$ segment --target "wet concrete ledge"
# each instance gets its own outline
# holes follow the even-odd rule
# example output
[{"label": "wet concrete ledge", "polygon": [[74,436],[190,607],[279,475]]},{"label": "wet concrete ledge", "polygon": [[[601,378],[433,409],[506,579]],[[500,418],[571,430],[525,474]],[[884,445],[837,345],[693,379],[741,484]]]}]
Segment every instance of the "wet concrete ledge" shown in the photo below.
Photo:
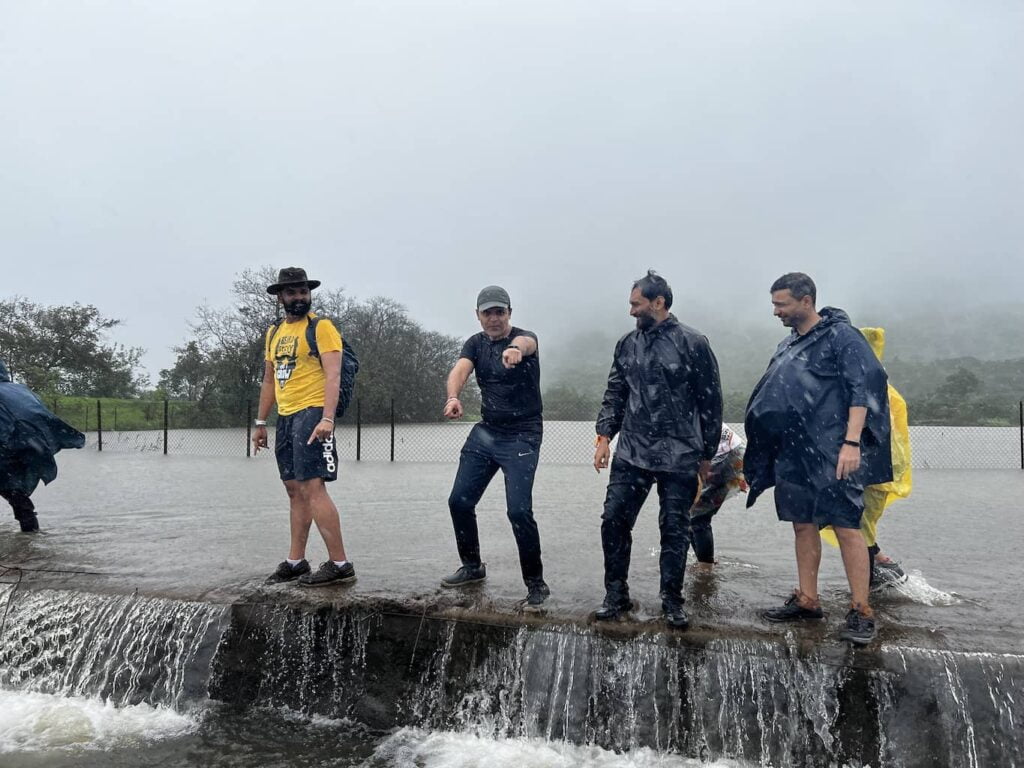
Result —
[{"label": "wet concrete ledge", "polygon": [[[205,689],[212,699],[230,707],[283,707],[310,715],[352,719],[377,730],[409,725],[435,729],[472,730],[495,736],[541,736],[621,750],[645,746],[703,757],[736,757],[773,765],[885,764],[919,766],[1010,764],[1024,760],[1024,746],[1013,725],[1024,718],[1024,705],[1016,694],[1024,681],[1024,658],[1015,655],[957,654],[935,648],[928,636],[888,627],[872,645],[854,649],[835,638],[835,619],[806,628],[714,627],[703,621],[688,631],[671,631],[643,605],[633,621],[597,623],[585,612],[523,613],[514,604],[489,599],[486,592],[444,592],[404,597],[372,596],[336,588],[310,590],[240,584],[206,593],[198,600],[215,618],[215,636],[203,643],[203,665],[191,661],[189,690]],[[147,616],[171,613],[187,596],[99,589],[79,593],[82,602],[135,595],[147,603]],[[70,584],[33,582],[20,588],[31,593],[73,589]],[[138,628],[139,633],[169,631],[162,624]]]}]

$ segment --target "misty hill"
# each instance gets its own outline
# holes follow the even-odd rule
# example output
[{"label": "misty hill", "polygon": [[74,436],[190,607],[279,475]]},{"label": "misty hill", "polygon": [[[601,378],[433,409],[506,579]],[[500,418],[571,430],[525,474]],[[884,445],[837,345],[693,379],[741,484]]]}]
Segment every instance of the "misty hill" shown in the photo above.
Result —
[{"label": "misty hill", "polygon": [[[1017,403],[1024,395],[1024,307],[1013,306],[962,315],[916,312],[902,313],[861,310],[851,313],[858,325],[882,325],[888,334],[885,364],[892,382],[909,401],[912,422],[947,424],[967,423],[1016,424]],[[544,354],[545,411],[549,418],[593,418],[601,398],[618,334],[613,331],[589,330],[547,345]],[[728,420],[740,420],[748,395],[760,377],[785,330],[769,316],[768,321],[707,324],[700,328],[708,335],[720,365]]]}]

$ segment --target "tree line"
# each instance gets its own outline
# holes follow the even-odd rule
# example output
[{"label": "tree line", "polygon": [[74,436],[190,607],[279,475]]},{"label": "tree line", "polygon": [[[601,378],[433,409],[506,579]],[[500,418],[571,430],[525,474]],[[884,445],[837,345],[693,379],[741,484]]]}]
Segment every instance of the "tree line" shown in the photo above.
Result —
[{"label": "tree line", "polygon": [[[313,295],[313,311],[335,323],[360,360],[355,393],[364,421],[383,421],[389,418],[393,400],[396,420],[404,422],[439,420],[445,396],[445,377],[461,351],[461,339],[427,330],[411,319],[405,307],[387,296],[358,301],[340,289],[318,289]],[[197,425],[216,423],[238,425],[241,410],[257,400],[264,370],[264,349],[266,329],[283,318],[275,297],[266,293],[266,286],[276,281],[277,272],[270,266],[243,272],[232,285],[232,306],[223,309],[206,305],[198,308],[189,341],[175,349],[177,356],[174,366],[161,371],[158,388],[171,397],[196,403],[193,417]],[[356,417],[354,406],[345,417],[350,422]]]},{"label": "tree line", "polygon": [[[44,306],[21,296],[0,300],[5,323],[0,328],[0,357],[6,361],[14,377],[48,399],[58,396],[180,401],[174,426],[237,426],[245,423],[248,405],[257,399],[263,372],[264,335],[268,327],[281,318],[276,298],[265,292],[277,275],[270,266],[242,272],[230,287],[227,306],[198,306],[187,339],[176,349],[174,365],[161,371],[155,389],[139,365],[144,350],[112,343],[107,336],[121,321],[106,317],[93,305]],[[440,421],[447,374],[462,348],[460,338],[426,330],[412,319],[403,305],[385,296],[359,301],[341,289],[318,289],[314,294],[314,311],[333,319],[362,362],[356,388],[364,422],[387,421],[393,399],[396,420],[403,422]],[[1024,358],[998,361],[967,357],[921,360],[895,356],[885,362],[891,381],[908,401],[911,424],[1008,426],[1017,423],[1017,403],[1024,392]],[[599,331],[588,331],[546,350],[543,376],[545,415],[550,420],[593,420],[598,412],[615,339]],[[711,339],[719,358],[725,392],[725,420],[741,422],[748,397],[771,351],[764,340],[720,333]],[[472,381],[466,392],[467,413],[478,414],[479,398]],[[749,354],[751,348],[764,348],[763,360]],[[356,418],[352,407],[345,420]]]}]

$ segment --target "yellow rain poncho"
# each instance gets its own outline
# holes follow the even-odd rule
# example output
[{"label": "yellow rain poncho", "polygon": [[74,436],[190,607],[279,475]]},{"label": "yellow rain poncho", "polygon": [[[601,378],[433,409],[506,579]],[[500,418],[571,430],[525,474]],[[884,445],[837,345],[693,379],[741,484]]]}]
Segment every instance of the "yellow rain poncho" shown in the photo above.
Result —
[{"label": "yellow rain poncho", "polygon": [[[906,401],[890,383],[888,389],[891,424],[891,443],[893,480],[887,483],[866,486],[864,498],[865,506],[861,526],[861,530],[869,547],[875,545],[877,525],[885,509],[896,500],[910,495],[912,486],[911,452]],[[885,333],[883,328],[861,328],[861,333],[865,336],[877,357],[882,361],[885,345]],[[833,546],[838,546],[838,542],[830,525],[821,531],[822,539]]]}]

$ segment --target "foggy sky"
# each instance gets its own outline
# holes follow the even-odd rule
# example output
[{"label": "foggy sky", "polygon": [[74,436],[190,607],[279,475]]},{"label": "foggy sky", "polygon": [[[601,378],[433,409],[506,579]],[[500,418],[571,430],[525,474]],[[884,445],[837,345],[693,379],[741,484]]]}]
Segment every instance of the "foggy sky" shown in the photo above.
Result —
[{"label": "foggy sky", "polygon": [[496,282],[511,291],[515,321],[549,338],[625,315],[629,285],[651,265],[675,286],[677,315],[706,331],[740,317],[771,323],[767,286],[783,271],[807,271],[818,281],[820,303],[843,306],[909,304],[949,311],[1024,299],[1024,98],[1022,94],[1024,5],[1016,2],[787,3],[781,2],[303,2],[0,2],[0,298],[18,294],[45,303],[88,302],[125,321],[115,340],[149,350],[144,361],[154,379],[186,337],[188,318],[200,302],[227,305],[232,278],[245,267],[303,265],[312,277],[362,298],[384,294],[403,302],[424,327],[463,336],[477,330],[472,312],[477,289]]}]

